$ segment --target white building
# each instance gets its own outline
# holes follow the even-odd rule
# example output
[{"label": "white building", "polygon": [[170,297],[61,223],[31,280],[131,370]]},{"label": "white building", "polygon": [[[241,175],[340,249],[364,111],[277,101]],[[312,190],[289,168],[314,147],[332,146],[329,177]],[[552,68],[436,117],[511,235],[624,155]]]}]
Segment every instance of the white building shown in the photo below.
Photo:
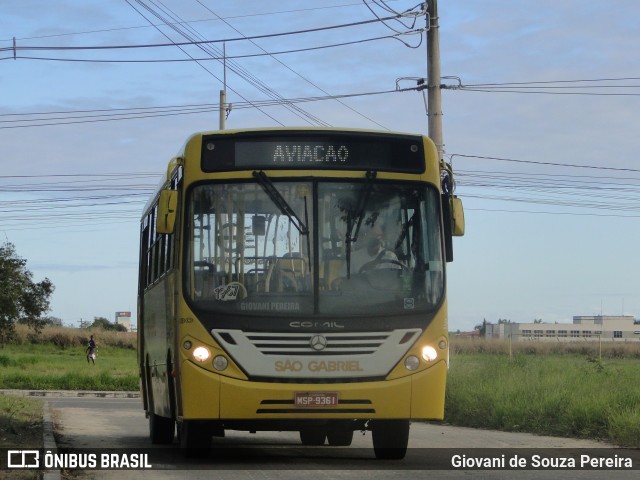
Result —
[{"label": "white building", "polygon": [[511,336],[514,341],[529,341],[533,340],[546,341],[581,341],[592,340],[632,342],[640,342],[640,326],[633,316],[574,316],[572,324],[554,323],[514,323],[486,324],[486,338],[507,338]]},{"label": "white building", "polygon": [[120,311],[122,312],[116,312],[115,315],[115,323],[118,324],[122,325],[130,332],[134,330],[132,330],[131,315],[131,311],[125,312]]}]

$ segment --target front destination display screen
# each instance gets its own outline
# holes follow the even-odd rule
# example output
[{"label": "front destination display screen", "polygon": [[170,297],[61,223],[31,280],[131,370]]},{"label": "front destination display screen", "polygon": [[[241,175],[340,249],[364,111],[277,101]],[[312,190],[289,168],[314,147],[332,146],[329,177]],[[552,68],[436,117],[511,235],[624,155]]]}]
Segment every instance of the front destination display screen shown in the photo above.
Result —
[{"label": "front destination display screen", "polygon": [[422,137],[405,135],[345,134],[329,134],[323,133],[316,135],[306,132],[302,135],[298,132],[284,137],[280,131],[275,137],[264,133],[259,134],[227,135],[209,135],[203,137],[202,150],[202,170],[208,172],[257,169],[326,169],[369,170],[411,173],[423,173],[425,167],[424,152]]}]

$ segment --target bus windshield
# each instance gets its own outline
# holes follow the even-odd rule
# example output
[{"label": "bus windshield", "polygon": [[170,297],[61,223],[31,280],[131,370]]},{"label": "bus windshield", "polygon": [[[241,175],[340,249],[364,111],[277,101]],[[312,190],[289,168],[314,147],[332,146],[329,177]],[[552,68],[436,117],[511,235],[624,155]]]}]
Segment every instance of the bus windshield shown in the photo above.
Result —
[{"label": "bus windshield", "polygon": [[444,279],[437,190],[424,184],[380,181],[298,181],[269,179],[270,188],[277,189],[277,195],[257,183],[204,183],[193,186],[188,196],[188,237],[184,285],[187,296],[197,308],[212,312],[249,314],[261,316],[329,315],[333,316],[392,315],[434,310],[443,297]]}]

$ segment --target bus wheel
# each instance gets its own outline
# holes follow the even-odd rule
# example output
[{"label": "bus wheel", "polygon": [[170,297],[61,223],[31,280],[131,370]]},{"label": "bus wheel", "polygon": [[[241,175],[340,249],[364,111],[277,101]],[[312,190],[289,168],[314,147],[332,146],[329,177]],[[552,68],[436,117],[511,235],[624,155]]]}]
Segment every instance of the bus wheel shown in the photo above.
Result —
[{"label": "bus wheel", "polygon": [[179,434],[180,446],[186,457],[203,457],[207,455],[211,446],[211,433],[205,424],[194,421],[184,420],[179,424]]},{"label": "bus wheel", "polygon": [[149,413],[149,426],[150,436],[152,444],[171,444],[173,441],[175,433],[175,423],[173,419],[157,415],[153,413]]},{"label": "bus wheel", "polygon": [[329,445],[334,446],[350,446],[352,442],[354,432],[349,425],[340,425],[342,424],[332,425],[330,424],[327,430],[327,438]]},{"label": "bus wheel", "polygon": [[372,422],[372,436],[375,455],[377,459],[399,460],[404,458],[407,450],[409,433],[409,420],[377,420]]},{"label": "bus wheel", "polygon": [[324,445],[326,436],[327,436],[326,431],[322,428],[315,427],[311,427],[300,430],[300,438],[303,445],[315,446],[319,446]]}]

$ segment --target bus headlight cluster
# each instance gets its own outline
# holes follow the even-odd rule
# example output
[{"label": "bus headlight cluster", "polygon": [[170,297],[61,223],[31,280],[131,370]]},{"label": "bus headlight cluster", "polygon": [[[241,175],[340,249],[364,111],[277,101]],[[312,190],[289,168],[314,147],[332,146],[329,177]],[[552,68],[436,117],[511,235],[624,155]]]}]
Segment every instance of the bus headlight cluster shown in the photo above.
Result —
[{"label": "bus headlight cluster", "polygon": [[[438,354],[435,348],[431,346],[425,346],[421,351],[421,356],[424,361],[428,363],[435,361],[438,358]],[[414,371],[418,369],[420,365],[420,358],[415,355],[411,355],[405,358],[404,364],[407,370]]]},{"label": "bus headlight cluster", "polygon": [[[204,363],[211,358],[211,351],[206,347],[201,345],[194,348],[191,354],[194,360],[200,363]],[[213,358],[212,365],[217,371],[224,371],[228,366],[228,360],[225,356],[221,355],[217,355]],[[193,346],[192,341],[186,340],[183,344],[183,348],[190,351]]]}]

